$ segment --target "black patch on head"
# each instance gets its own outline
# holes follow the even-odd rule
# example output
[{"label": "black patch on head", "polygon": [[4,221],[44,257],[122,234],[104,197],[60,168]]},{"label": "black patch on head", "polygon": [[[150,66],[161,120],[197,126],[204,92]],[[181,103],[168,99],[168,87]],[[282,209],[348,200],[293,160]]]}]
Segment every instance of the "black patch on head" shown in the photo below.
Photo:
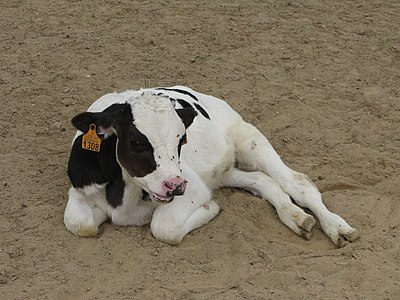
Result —
[{"label": "black patch on head", "polygon": [[130,104],[126,103],[122,104],[113,104],[102,112],[95,113],[87,112],[82,113],[73,118],[72,122],[75,127],[84,132],[88,130],[90,124],[94,123],[98,127],[109,128],[111,127],[115,129],[118,138],[117,149],[118,160],[120,163],[128,172],[133,177],[143,177],[156,169],[156,164],[153,155],[153,149],[146,136],[141,133],[135,126],[133,123],[133,117]]},{"label": "black patch on head", "polygon": [[153,172],[156,168],[156,163],[154,159],[154,150],[147,137],[143,134],[131,123],[119,133],[118,151],[117,152],[119,161],[132,177],[143,177]]},{"label": "black patch on head", "polygon": [[[114,134],[103,140],[99,152],[95,152],[82,149],[82,135],[77,137],[73,144],[68,164],[68,175],[74,188],[81,188],[94,184],[106,184],[106,198],[109,204],[114,208],[122,204],[125,183],[122,177],[122,172],[121,167],[118,162],[125,168],[132,177],[142,177],[152,172],[156,169],[156,165],[153,153],[153,148],[145,135],[142,134],[133,124],[133,118],[130,105],[126,103],[124,104],[113,104],[102,112],[95,113],[85,112],[78,115],[72,119],[73,125],[78,129],[84,132],[88,131],[90,124],[94,123],[99,128],[114,128],[117,134]],[[118,154],[118,161],[116,157]]]},{"label": "black patch on head", "polygon": [[191,97],[192,98],[197,101],[198,101],[198,98],[196,96],[189,92],[185,90],[180,89],[168,88],[156,88],[156,90],[160,90],[173,91],[179,93],[184,94]]}]

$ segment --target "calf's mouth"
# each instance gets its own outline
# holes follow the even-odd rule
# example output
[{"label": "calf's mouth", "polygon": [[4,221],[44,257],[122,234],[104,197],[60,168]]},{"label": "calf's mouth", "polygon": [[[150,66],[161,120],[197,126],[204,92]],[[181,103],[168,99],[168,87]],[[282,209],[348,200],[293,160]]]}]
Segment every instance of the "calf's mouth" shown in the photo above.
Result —
[{"label": "calf's mouth", "polygon": [[153,201],[163,204],[171,202],[174,198],[174,196],[170,196],[166,195],[165,196],[155,193],[152,192],[148,194]]}]

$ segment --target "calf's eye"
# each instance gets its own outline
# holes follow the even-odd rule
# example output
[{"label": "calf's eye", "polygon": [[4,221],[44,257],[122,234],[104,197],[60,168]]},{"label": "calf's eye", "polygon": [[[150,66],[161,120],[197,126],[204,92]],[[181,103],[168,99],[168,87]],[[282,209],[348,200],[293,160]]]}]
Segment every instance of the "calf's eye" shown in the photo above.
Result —
[{"label": "calf's eye", "polygon": [[145,144],[137,140],[134,140],[130,142],[131,149],[137,151],[141,151],[145,150],[146,146]]}]

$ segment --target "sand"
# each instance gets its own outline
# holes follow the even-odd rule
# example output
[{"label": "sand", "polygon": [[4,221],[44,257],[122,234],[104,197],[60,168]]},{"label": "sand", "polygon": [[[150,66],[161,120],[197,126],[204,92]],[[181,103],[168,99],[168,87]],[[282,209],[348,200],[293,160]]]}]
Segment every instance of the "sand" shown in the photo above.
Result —
[{"label": "sand", "polygon": [[[399,177],[400,157],[400,5],[398,1],[191,1],[132,1],[126,0],[60,1],[2,1],[0,5],[0,79],[1,101],[0,122],[1,148],[0,197],[0,299],[400,299],[400,181]],[[66,168],[72,138],[75,133],[69,120],[103,94],[115,91],[176,84],[187,85],[201,92],[223,98],[266,135],[287,164],[293,169],[308,174],[322,192],[325,203],[332,211],[339,214],[363,234],[360,240],[339,250],[322,232],[318,224],[310,242],[298,237],[282,224],[270,204],[241,190],[223,189],[215,193],[215,199],[223,209],[222,213],[206,226],[189,234],[179,246],[169,246],[153,239],[149,227],[118,227],[109,223],[103,224],[97,238],[77,238],[64,229],[63,218],[69,184]]]}]

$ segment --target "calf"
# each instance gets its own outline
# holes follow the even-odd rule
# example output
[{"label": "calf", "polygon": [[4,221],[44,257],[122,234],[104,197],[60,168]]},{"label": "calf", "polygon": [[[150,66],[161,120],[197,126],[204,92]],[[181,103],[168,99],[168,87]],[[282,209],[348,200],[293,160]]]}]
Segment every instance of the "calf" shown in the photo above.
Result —
[{"label": "calf", "polygon": [[[169,244],[179,244],[187,233],[206,224],[219,213],[219,205],[212,200],[212,190],[223,186],[244,188],[267,200],[275,207],[282,222],[298,235],[309,240],[316,221],[313,216],[303,211],[299,206],[307,208],[319,219],[322,229],[339,248],[360,238],[358,232],[347,224],[341,217],[329,211],[323,203],[319,191],[306,175],[293,171],[285,165],[268,141],[255,127],[245,121],[225,102],[217,98],[196,92],[186,87],[175,86],[170,88],[159,88],[108,94],[95,101],[86,112],[79,114],[72,119],[72,123],[78,130],[74,138],[68,166],[68,174],[72,184],[63,220],[68,230],[76,235],[87,237],[96,235],[100,224],[109,218],[115,225],[141,225],[151,222],[151,231],[156,238]],[[292,204],[291,197],[298,205]]]}]

